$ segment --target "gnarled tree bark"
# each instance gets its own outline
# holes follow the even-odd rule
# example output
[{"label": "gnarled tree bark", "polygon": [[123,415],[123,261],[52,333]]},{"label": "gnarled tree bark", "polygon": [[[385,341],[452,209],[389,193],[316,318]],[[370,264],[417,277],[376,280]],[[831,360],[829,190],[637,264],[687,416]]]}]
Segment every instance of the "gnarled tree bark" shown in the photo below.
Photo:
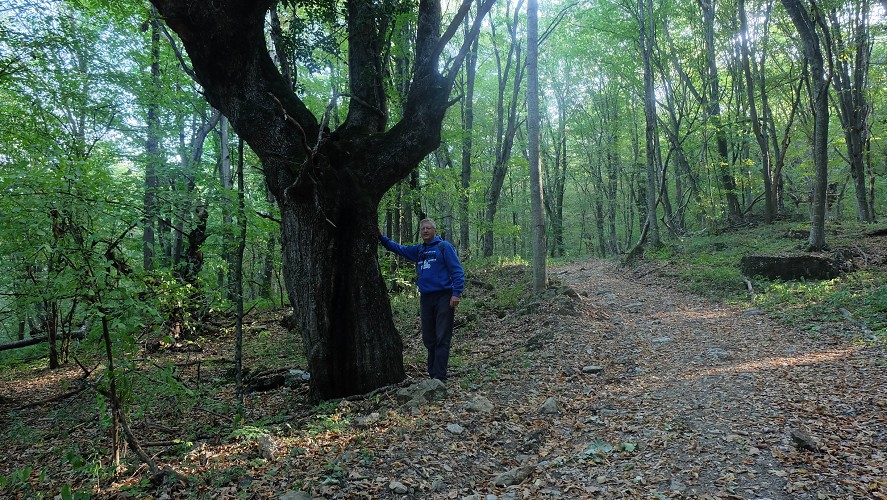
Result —
[{"label": "gnarled tree bark", "polygon": [[[420,0],[413,79],[400,121],[386,131],[388,117],[382,65],[382,51],[388,14],[370,0],[351,0],[347,5],[351,105],[345,122],[333,132],[327,131],[325,118],[318,119],[295,94],[270,57],[264,32],[265,14],[277,2],[245,0],[151,0],[171,28],[180,36],[192,61],[197,81],[201,84],[210,103],[228,117],[234,129],[261,159],[267,184],[281,208],[283,274],[304,343],[311,376],[311,397],[316,400],[335,398],[369,391],[404,379],[402,344],[392,320],[391,310],[377,260],[377,208],[385,191],[411,172],[440,142],[440,131],[454,77],[454,69],[445,76],[438,71],[438,59],[444,43],[455,29],[451,28],[441,37],[441,9],[438,1]],[[458,26],[469,6],[467,0],[453,22]],[[480,20],[492,4],[487,0],[477,16]],[[452,65],[460,66],[466,45]],[[476,21],[470,38],[476,35],[479,25]]]}]

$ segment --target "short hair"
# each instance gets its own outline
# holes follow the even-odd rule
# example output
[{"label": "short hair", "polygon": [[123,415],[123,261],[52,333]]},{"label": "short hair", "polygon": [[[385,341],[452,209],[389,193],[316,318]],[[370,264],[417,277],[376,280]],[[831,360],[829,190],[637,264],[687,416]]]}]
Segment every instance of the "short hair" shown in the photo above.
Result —
[{"label": "short hair", "polygon": [[436,224],[434,220],[430,218],[425,218],[420,221],[420,227],[424,224],[430,224],[432,228],[437,229]]}]

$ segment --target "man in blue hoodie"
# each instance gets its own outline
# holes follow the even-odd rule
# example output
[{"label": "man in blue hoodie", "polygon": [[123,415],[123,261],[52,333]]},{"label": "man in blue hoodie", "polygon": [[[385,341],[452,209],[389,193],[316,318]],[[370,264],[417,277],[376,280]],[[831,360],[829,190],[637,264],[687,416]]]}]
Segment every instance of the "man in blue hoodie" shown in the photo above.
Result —
[{"label": "man in blue hoodie", "polygon": [[453,245],[437,236],[435,222],[431,219],[423,219],[420,223],[420,231],[423,243],[408,246],[404,246],[392,241],[380,232],[379,237],[381,244],[388,250],[416,263],[420,296],[420,310],[422,337],[428,353],[427,366],[429,376],[445,382],[447,378],[448,359],[452,340],[455,311],[464,288],[464,272]]}]

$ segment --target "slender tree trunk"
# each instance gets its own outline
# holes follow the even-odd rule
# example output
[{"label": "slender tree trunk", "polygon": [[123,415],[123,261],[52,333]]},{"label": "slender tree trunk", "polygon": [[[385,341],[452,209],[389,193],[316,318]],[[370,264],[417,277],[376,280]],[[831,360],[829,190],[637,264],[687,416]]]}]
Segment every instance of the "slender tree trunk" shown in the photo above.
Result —
[{"label": "slender tree trunk", "polygon": [[[186,145],[184,141],[184,130],[180,130],[180,149],[182,157],[182,169],[185,180],[185,199],[181,206],[177,208],[177,221],[175,225],[174,243],[171,262],[174,266],[179,267],[186,251],[185,246],[186,233],[194,229],[189,226],[195,221],[194,215],[200,214],[200,209],[193,210],[194,194],[196,187],[196,178],[203,153],[206,139],[221,119],[221,113],[213,108],[210,118],[202,123],[192,138],[190,145]],[[180,272],[184,275],[189,275],[189,270],[186,269]],[[195,250],[189,248],[187,251],[190,256]]]},{"label": "slender tree trunk", "polygon": [[[509,28],[510,44],[504,63],[498,48],[494,48],[498,71],[498,85],[496,135],[496,155],[490,187],[487,193],[484,217],[486,227],[483,235],[482,256],[492,257],[494,249],[494,232],[495,218],[514,143],[514,138],[518,128],[517,117],[517,110],[524,65],[521,46],[517,38],[518,15],[524,0],[518,0]],[[510,95],[506,98],[509,83],[511,83]]]},{"label": "slender tree trunk", "polygon": [[233,281],[233,290],[235,297],[236,316],[235,333],[235,360],[236,388],[238,404],[242,409],[244,396],[243,383],[243,328],[244,312],[243,263],[247,233],[247,225],[245,204],[244,167],[243,155],[244,151],[244,143],[241,137],[238,142],[237,195],[238,202],[237,213],[238,224],[240,231],[237,248],[234,256]]},{"label": "slender tree trunk", "polygon": [[[461,191],[459,200],[460,214],[460,227],[458,245],[465,256],[470,254],[470,244],[469,209],[472,168],[473,142],[474,108],[474,95],[478,55],[478,47],[479,41],[475,39],[465,60],[465,97],[463,101],[463,113],[462,117],[463,129],[461,173]],[[465,32],[470,31],[466,19]]]},{"label": "slender tree trunk", "polygon": [[123,410],[117,388],[117,375],[115,367],[112,346],[112,341],[110,335],[110,328],[107,314],[102,314],[101,318],[102,332],[102,337],[105,349],[106,358],[108,363],[107,368],[108,390],[112,421],[111,430],[112,454],[111,458],[115,466],[120,464],[121,455],[123,450],[123,442],[120,435],[120,423]]},{"label": "slender tree trunk", "polygon": [[825,61],[821,48],[817,22],[800,0],[781,0],[800,35],[804,53],[810,69],[810,78],[813,83],[812,88],[811,105],[814,117],[813,142],[813,153],[815,176],[811,224],[808,245],[808,250],[815,251],[826,248],[825,233],[824,229],[825,223],[828,170],[827,144],[828,136],[829,104],[828,100],[829,76],[826,72]]},{"label": "slender tree trunk", "polygon": [[[870,8],[868,0],[857,0],[848,6],[853,10],[847,14],[850,19],[840,22],[838,12],[833,7],[828,13],[829,26],[835,46],[833,51],[834,83],[836,94],[835,100],[843,131],[851,175],[854,181],[857,218],[861,223],[874,222],[874,215],[870,208],[867,193],[865,152],[869,139],[870,130],[869,117],[869,73],[872,45],[870,30]],[[846,28],[849,33],[849,41],[845,39],[843,32]]]},{"label": "slender tree trunk", "polygon": [[770,106],[766,104],[766,93],[762,91],[766,119],[771,132],[772,142],[774,150],[775,164],[773,175],[774,183],[774,194],[777,210],[779,214],[785,213],[785,198],[784,177],[782,173],[785,163],[785,157],[792,139],[791,131],[800,106],[802,89],[807,78],[806,73],[807,65],[805,61],[800,77],[793,88],[793,97],[788,118],[785,124],[781,142],[776,140],[777,136],[775,123]]},{"label": "slender tree trunk", "polygon": [[567,158],[567,129],[566,125],[567,115],[566,97],[562,89],[556,89],[555,95],[558,106],[558,122],[557,131],[550,127],[552,139],[555,149],[553,161],[553,169],[549,169],[546,162],[544,192],[545,207],[551,223],[551,239],[550,252],[553,257],[559,257],[565,255],[563,210],[564,196],[566,188]]},{"label": "slender tree trunk", "polygon": [[640,42],[644,71],[644,96],[646,151],[646,224],[648,228],[648,243],[650,247],[655,248],[661,245],[657,216],[658,173],[660,166],[658,151],[658,132],[656,112],[656,100],[653,82],[652,57],[653,45],[653,35],[652,0],[638,0]]},{"label": "slender tree trunk", "polygon": [[[675,169],[675,197],[679,206],[671,218],[674,230],[680,233],[685,232],[685,206],[683,202],[685,190],[689,191],[691,196],[699,191],[693,187],[691,169],[684,150],[680,132],[681,123],[677,116],[674,100],[669,92],[665,102],[669,119],[668,124],[664,126],[667,139],[674,157]],[[687,187],[683,186],[685,178],[691,184]]]},{"label": "slender tree trunk", "polygon": [[276,241],[279,236],[274,232],[268,236],[264,256],[261,280],[259,291],[260,296],[267,299],[274,299],[273,295],[274,261],[274,257],[276,249]]},{"label": "slender tree trunk", "polygon": [[[608,186],[604,184],[601,165],[610,157],[609,145],[606,139],[612,131],[608,130],[607,118],[602,114],[597,138],[598,146],[593,156],[589,151],[587,156],[595,192],[594,201],[595,226],[598,237],[598,247],[597,254],[602,258],[616,253],[611,251],[615,243],[608,241],[611,235],[605,229],[605,224],[609,225],[609,218],[605,217],[603,199],[608,198]],[[606,112],[607,108],[601,110]]]},{"label": "slender tree trunk", "polygon": [[45,326],[47,331],[47,335],[49,348],[49,365],[50,369],[56,369],[60,367],[60,361],[58,347],[59,317],[58,302],[52,299],[47,305],[46,318]]},{"label": "slender tree trunk", "polygon": [[277,57],[277,62],[280,67],[281,74],[289,84],[292,89],[296,80],[284,41],[282,28],[278,12],[279,0],[275,0],[273,5],[269,8],[269,17],[271,28],[270,32],[272,41],[274,45],[274,50]]},{"label": "slender tree trunk", "polygon": [[152,16],[151,25],[151,44],[150,48],[151,66],[151,96],[147,105],[147,131],[146,148],[147,160],[145,164],[145,187],[143,207],[144,211],[143,232],[143,268],[147,271],[153,270],[155,262],[155,226],[157,222],[156,191],[158,187],[158,167],[160,163],[160,133],[159,104],[157,100],[157,95],[160,91],[160,26],[156,16]]},{"label": "slender tree trunk", "polygon": [[[59,318],[59,312],[58,299],[54,297],[50,298],[44,299],[42,303],[43,307],[43,326],[46,330],[49,350],[49,369],[56,369],[60,367],[57,340],[58,340]],[[50,213],[52,220],[52,229],[54,248],[49,254],[49,263],[47,267],[47,276],[54,276],[62,258],[59,248],[64,232],[62,216],[59,210],[53,208]]]},{"label": "slender tree trunk", "polygon": [[533,281],[534,291],[541,292],[547,287],[547,255],[545,238],[546,234],[543,207],[543,193],[540,163],[540,124],[538,78],[538,9],[537,0],[528,0],[527,7],[528,14],[527,29],[527,68],[528,82],[527,87],[528,99],[528,118],[527,122],[529,154],[529,167],[531,206],[531,216],[533,248]]},{"label": "slender tree trunk", "polygon": [[[741,58],[746,87],[749,113],[753,132],[758,144],[761,156],[761,171],[764,183],[765,209],[765,221],[770,224],[774,219],[776,211],[772,183],[771,161],[769,139],[766,129],[762,127],[761,120],[758,115],[755,94],[755,81],[751,65],[749,53],[749,41],[750,36],[745,5],[745,0],[738,0],[738,11],[740,20]],[[759,80],[764,81],[763,69],[766,51],[766,46],[762,46],[760,50],[762,63],[760,68]],[[769,10],[765,18],[769,20]],[[766,43],[766,36],[763,42]]]},{"label": "slender tree trunk", "polygon": [[229,120],[223,116],[219,124],[220,142],[219,175],[221,196],[222,226],[222,256],[226,264],[225,268],[220,268],[218,274],[218,285],[220,289],[226,290],[226,298],[232,302],[236,300],[233,287],[232,274],[234,269],[235,251],[236,246],[233,225],[233,203],[232,194],[234,193],[231,163],[229,128]]},{"label": "slender tree trunk", "polygon": [[618,193],[620,156],[617,147],[617,138],[620,131],[616,105],[615,90],[609,89],[608,94],[612,97],[606,100],[610,103],[605,106],[605,143],[606,153],[605,157],[607,176],[606,192],[607,206],[607,247],[600,251],[610,255],[617,255],[620,251],[620,246],[617,229],[617,197]]},{"label": "slender tree trunk", "polygon": [[720,89],[719,74],[715,52],[714,36],[715,16],[715,0],[698,0],[703,14],[703,28],[706,56],[708,99],[706,103],[708,116],[714,125],[718,156],[716,160],[722,186],[725,193],[727,204],[727,219],[734,220],[741,218],[741,210],[736,190],[736,185],[730,165],[729,148],[720,109]]}]

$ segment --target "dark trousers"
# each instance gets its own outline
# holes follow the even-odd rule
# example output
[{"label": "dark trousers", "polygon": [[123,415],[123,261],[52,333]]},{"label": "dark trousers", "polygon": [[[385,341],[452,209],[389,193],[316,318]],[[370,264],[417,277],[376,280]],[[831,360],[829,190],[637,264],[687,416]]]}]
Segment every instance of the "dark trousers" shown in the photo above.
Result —
[{"label": "dark trousers", "polygon": [[450,307],[451,291],[446,291],[423,294],[420,298],[420,307],[421,325],[423,342],[428,352],[427,366],[429,377],[446,381],[449,355],[453,333],[454,319],[454,309]]}]

